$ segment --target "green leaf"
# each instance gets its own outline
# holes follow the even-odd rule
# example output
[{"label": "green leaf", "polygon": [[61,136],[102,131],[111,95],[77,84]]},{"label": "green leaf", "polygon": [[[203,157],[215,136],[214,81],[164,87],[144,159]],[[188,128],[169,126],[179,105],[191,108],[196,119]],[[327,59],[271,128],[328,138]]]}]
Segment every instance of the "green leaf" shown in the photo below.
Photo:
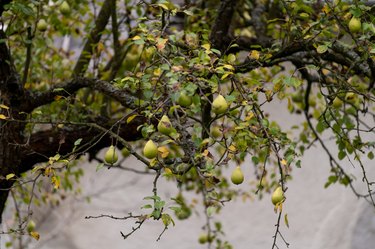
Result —
[{"label": "green leaf", "polygon": [[16,174],[11,173],[11,174],[6,175],[6,180],[8,180],[16,176],[14,175]]},{"label": "green leaf", "polygon": [[340,161],[341,160],[345,158],[346,156],[346,152],[345,151],[341,151],[338,153],[338,157]]},{"label": "green leaf", "polygon": [[287,214],[284,215],[284,220],[285,224],[287,227],[288,229],[289,227],[289,223]]},{"label": "green leaf", "polygon": [[82,138],[77,139],[74,143],[74,146],[76,146],[80,145],[81,141],[82,143]]}]

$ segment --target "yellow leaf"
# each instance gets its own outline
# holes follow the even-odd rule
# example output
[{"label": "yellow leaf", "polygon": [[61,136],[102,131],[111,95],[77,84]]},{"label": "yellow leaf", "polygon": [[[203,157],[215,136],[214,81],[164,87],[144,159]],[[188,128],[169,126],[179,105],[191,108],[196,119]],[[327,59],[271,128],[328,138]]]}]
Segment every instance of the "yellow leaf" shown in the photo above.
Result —
[{"label": "yellow leaf", "polygon": [[281,164],[285,166],[286,164],[287,166],[287,161],[284,159],[282,159],[281,162]]},{"label": "yellow leaf", "polygon": [[160,146],[159,148],[158,146],[158,151],[160,154],[162,158],[164,158],[168,157],[169,153],[169,151],[167,147],[165,146]]},{"label": "yellow leaf", "polygon": [[30,236],[32,236],[35,240],[39,240],[40,238],[40,234],[37,232],[32,231],[31,233],[30,231]]},{"label": "yellow leaf", "polygon": [[155,77],[156,76],[159,77],[160,76],[162,71],[161,68],[156,68],[158,69],[155,69],[153,73]]},{"label": "yellow leaf", "polygon": [[156,46],[158,51],[162,51],[165,47],[166,43],[168,40],[169,39],[166,39],[158,38]]},{"label": "yellow leaf", "polygon": [[235,70],[233,66],[228,64],[225,64],[223,67],[230,70],[234,71]]},{"label": "yellow leaf", "polygon": [[210,50],[211,47],[210,44],[206,43],[207,44],[203,44],[202,47],[207,50]]},{"label": "yellow leaf", "polygon": [[137,115],[135,114],[136,115],[132,115],[128,117],[126,121],[128,125]]},{"label": "yellow leaf", "polygon": [[141,37],[137,35],[132,38],[133,41],[140,40],[141,38]]},{"label": "yellow leaf", "polygon": [[63,96],[57,95],[54,97],[55,101],[56,101],[60,100],[62,97]]},{"label": "yellow leaf", "polygon": [[221,80],[223,80],[229,76],[230,75],[234,73],[230,72],[225,74],[221,77]]},{"label": "yellow leaf", "polygon": [[260,58],[260,54],[259,51],[255,50],[252,50],[249,55],[250,59],[258,60]]},{"label": "yellow leaf", "polygon": [[6,180],[8,180],[14,177],[16,175],[12,173],[7,175],[6,176]]},{"label": "yellow leaf", "polygon": [[51,181],[54,186],[54,189],[58,189],[60,186],[60,181],[58,177],[56,176],[52,176]]},{"label": "yellow leaf", "polygon": [[169,10],[167,5],[160,3],[157,4],[157,5],[165,10]]},{"label": "yellow leaf", "polygon": [[8,111],[9,107],[3,104],[0,104],[0,108],[5,109],[7,109]]},{"label": "yellow leaf", "polygon": [[1,114],[0,115],[0,119],[7,119],[7,117],[5,115]]},{"label": "yellow leaf", "polygon": [[237,150],[235,146],[234,145],[230,145],[228,149],[231,151],[229,152],[236,152]]}]

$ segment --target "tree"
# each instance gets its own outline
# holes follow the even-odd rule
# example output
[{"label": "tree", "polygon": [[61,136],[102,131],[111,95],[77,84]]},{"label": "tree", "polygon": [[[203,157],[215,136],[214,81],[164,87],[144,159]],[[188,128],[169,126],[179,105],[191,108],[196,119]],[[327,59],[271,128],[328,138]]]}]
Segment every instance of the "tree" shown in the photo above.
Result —
[{"label": "tree", "polygon": [[[160,220],[166,228],[172,224],[174,218],[187,219],[192,212],[183,195],[187,190],[201,193],[207,216],[219,211],[223,203],[239,195],[230,180],[239,185],[243,180],[241,165],[245,160],[251,161],[259,182],[252,190],[259,195],[276,190],[277,196],[272,197],[278,217],[272,248],[277,248],[283,201],[287,201],[287,186],[293,168],[301,167],[300,158],[306,149],[318,143],[328,155],[331,172],[326,184],[340,183],[351,188],[355,195],[365,199],[374,206],[372,181],[366,174],[367,165],[362,162],[363,157],[373,158],[374,141],[365,136],[373,134],[375,69],[374,58],[374,9],[371,3],[358,1],[352,4],[347,1],[264,1],[250,0],[170,1],[166,0],[138,1],[129,0],[77,1],[39,1],[9,0],[0,2],[1,27],[0,34],[0,123],[1,127],[0,148],[0,213],[3,213],[6,202],[11,197],[17,205],[29,206],[25,214],[16,209],[18,227],[4,233],[29,234],[35,238],[40,235],[32,229],[30,207],[32,202],[47,201],[35,194],[42,178],[48,178],[54,191],[72,189],[81,172],[74,170],[75,161],[85,154],[111,170],[124,167],[117,163],[117,154],[122,150],[144,163],[146,171],[155,175],[150,196],[144,198],[151,203],[143,207],[145,214],[130,214],[124,217],[107,216],[116,219],[133,219],[137,225],[129,234],[121,233],[125,239],[140,228],[149,219]],[[296,139],[290,136],[264,112],[263,105],[276,99],[286,101],[289,112],[305,117]],[[157,181],[163,176],[178,184],[182,192],[174,200],[177,204],[169,209],[158,195]],[[214,226],[208,217],[204,235],[199,240],[217,248],[232,248],[220,237],[221,225]],[[361,168],[368,193],[359,193],[353,185],[354,179],[341,164],[341,160],[349,160]],[[82,50],[59,45],[63,39],[78,43]],[[323,138],[328,135],[335,139],[338,148],[328,148]],[[238,164],[232,178],[224,173],[229,163]],[[98,151],[109,146],[110,150],[105,159],[98,158]]]}]

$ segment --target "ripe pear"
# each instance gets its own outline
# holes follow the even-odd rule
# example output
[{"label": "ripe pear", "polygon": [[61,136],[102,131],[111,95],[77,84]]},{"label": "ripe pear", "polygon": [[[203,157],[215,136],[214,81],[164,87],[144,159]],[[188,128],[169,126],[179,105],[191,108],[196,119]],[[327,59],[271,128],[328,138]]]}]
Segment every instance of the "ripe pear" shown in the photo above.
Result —
[{"label": "ripe pear", "polygon": [[341,108],[343,104],[343,101],[337,96],[336,96],[333,101],[332,104],[333,107],[339,109],[337,108]]},{"label": "ripe pear", "polygon": [[223,97],[220,93],[212,103],[212,109],[214,113],[218,115],[226,112],[228,108],[228,104],[224,97]]},{"label": "ripe pear", "polygon": [[159,132],[165,135],[169,135],[173,130],[172,124],[171,123],[168,117],[169,116],[163,115],[160,121],[159,122],[157,127]]},{"label": "ripe pear", "polygon": [[71,8],[70,10],[70,5],[65,1],[60,5],[59,9],[61,13],[61,14],[66,15],[70,14]]},{"label": "ripe pear", "polygon": [[348,26],[350,31],[353,33],[359,32],[361,29],[361,20],[355,17],[354,18],[353,16],[349,22]]},{"label": "ripe pear", "polygon": [[237,166],[233,171],[231,176],[231,180],[233,184],[239,185],[240,184],[244,181],[244,176],[242,171],[240,167],[241,166]]},{"label": "ripe pear", "polygon": [[106,153],[105,152],[105,156],[104,158],[105,162],[112,165],[113,164],[117,162],[118,161],[118,157],[116,153],[115,148],[112,144],[108,149]]},{"label": "ripe pear", "polygon": [[192,103],[192,97],[187,95],[185,92],[181,92],[181,93],[177,101],[179,105],[183,107],[187,107],[191,105]]},{"label": "ripe pear", "polygon": [[143,151],[144,156],[149,159],[152,159],[156,157],[158,153],[158,149],[154,142],[151,140],[149,140],[145,145]]},{"label": "ripe pear", "polygon": [[45,19],[40,19],[37,24],[37,29],[42,32],[46,31],[47,29],[47,21],[46,23]]},{"label": "ripe pear", "polygon": [[281,186],[280,186],[276,188],[272,195],[271,199],[273,204],[275,205],[281,202],[284,198],[284,193]]}]

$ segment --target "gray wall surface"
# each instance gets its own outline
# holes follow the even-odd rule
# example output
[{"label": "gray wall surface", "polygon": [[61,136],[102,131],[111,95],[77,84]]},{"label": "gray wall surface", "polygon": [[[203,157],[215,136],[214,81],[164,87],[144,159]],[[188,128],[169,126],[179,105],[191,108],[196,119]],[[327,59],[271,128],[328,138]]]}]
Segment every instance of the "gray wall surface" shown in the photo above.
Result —
[{"label": "gray wall surface", "polygon": [[[190,219],[185,221],[176,220],[176,226],[167,230],[159,242],[155,241],[164,228],[161,222],[149,221],[138,231],[126,240],[121,239],[120,231],[128,233],[134,225],[133,220],[126,221],[106,219],[87,219],[83,217],[90,215],[110,214],[124,216],[131,212],[138,214],[144,212],[139,208],[146,203],[142,198],[152,194],[152,176],[142,175],[116,169],[96,171],[97,163],[82,163],[85,173],[82,182],[82,194],[75,197],[69,197],[57,207],[49,208],[43,207],[35,211],[34,217],[44,217],[37,230],[41,235],[40,241],[31,243],[29,248],[48,249],[61,249],[65,248],[78,249],[100,249],[104,248],[123,249],[156,248],[154,249],[176,248],[180,249],[205,248],[207,247],[198,243],[197,239],[205,222],[205,216],[200,213],[194,213]],[[328,159],[320,147],[316,146],[307,151],[302,159],[302,169],[292,169],[293,180],[288,183],[287,199],[282,210],[288,214],[290,229],[281,222],[281,231],[291,248],[300,249],[375,249],[375,209],[363,200],[356,197],[349,188],[339,185],[333,185],[325,190],[324,186],[330,171]],[[262,199],[249,200],[244,202],[240,199],[225,204],[222,213],[215,217],[222,222],[227,239],[236,249],[247,248],[270,249],[277,219],[269,195],[267,195]],[[291,115],[279,109],[280,103],[268,107],[271,119],[280,122],[285,128],[301,121],[300,117]],[[173,201],[167,201],[179,191],[175,184],[162,179],[159,183],[159,192],[167,202],[167,206],[173,205]],[[247,191],[250,187],[249,182],[256,180],[252,172],[251,162],[245,162],[242,168],[245,173],[245,183],[239,187]],[[344,167],[351,173],[356,175],[359,192],[365,193],[366,189],[361,180],[361,169],[348,164]],[[143,169],[142,165],[133,158],[129,158],[124,162],[127,167]],[[363,158],[365,164],[368,168],[368,176],[374,180],[375,171],[372,162]],[[327,141],[332,151],[335,147],[334,141]],[[279,239],[279,248],[286,248],[285,244]],[[84,201],[87,196],[91,197],[91,203]],[[7,242],[7,237],[2,235],[2,243]]]}]

